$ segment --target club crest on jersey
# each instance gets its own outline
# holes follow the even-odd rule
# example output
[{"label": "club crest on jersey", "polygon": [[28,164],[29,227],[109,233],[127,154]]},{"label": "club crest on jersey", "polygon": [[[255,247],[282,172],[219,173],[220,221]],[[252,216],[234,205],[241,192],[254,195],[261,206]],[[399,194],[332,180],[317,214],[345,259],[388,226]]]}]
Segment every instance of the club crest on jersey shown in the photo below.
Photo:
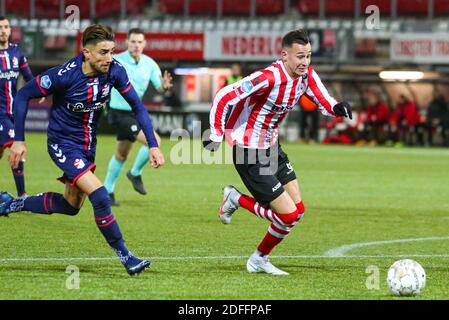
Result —
[{"label": "club crest on jersey", "polygon": [[85,164],[82,159],[75,159],[74,164],[73,162],[74,166],[78,169],[81,169],[85,167]]},{"label": "club crest on jersey", "polygon": [[12,62],[13,60],[13,68],[17,68],[18,66],[18,61],[17,57],[13,57]]},{"label": "club crest on jersey", "polygon": [[102,88],[102,92],[101,96],[104,97],[108,96],[110,91],[110,87],[109,84],[105,84]]},{"label": "club crest on jersey", "polygon": [[95,78],[91,81],[93,82],[89,82],[88,81],[87,86],[89,86],[99,85],[99,79],[97,78]]},{"label": "club crest on jersey", "polygon": [[40,80],[40,86],[46,89],[49,89],[51,87],[52,83],[49,76],[47,75],[43,76]]},{"label": "club crest on jersey", "polygon": [[243,92],[247,93],[251,92],[251,91],[254,87],[252,83],[250,82],[252,81],[246,81],[241,84],[241,88]]}]

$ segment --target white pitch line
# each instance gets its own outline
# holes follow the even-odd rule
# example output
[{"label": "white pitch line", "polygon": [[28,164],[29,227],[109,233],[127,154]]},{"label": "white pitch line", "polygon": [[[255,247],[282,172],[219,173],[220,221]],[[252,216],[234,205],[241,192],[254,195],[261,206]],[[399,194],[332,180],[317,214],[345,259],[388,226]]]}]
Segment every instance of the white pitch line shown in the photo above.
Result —
[{"label": "white pitch line", "polygon": [[[411,254],[405,255],[369,255],[339,256],[317,255],[304,255],[282,256],[272,256],[271,259],[324,259],[345,258],[349,259],[394,258],[419,257],[423,258],[426,257],[430,258],[435,257],[449,258],[449,254]],[[117,260],[117,257],[49,257],[45,258],[0,258],[0,262],[40,262],[63,261],[104,261]],[[157,256],[153,257],[145,257],[142,259],[148,259],[154,261],[161,261],[165,260],[168,261],[179,260],[183,261],[188,260],[239,260],[248,259],[248,256],[176,256],[168,257]]]},{"label": "white pitch line", "polygon": [[402,239],[393,240],[377,241],[371,242],[357,243],[346,245],[341,246],[327,251],[325,255],[329,257],[342,257],[346,256],[346,252],[356,248],[360,248],[370,246],[383,245],[387,244],[402,243],[415,242],[424,241],[445,240],[449,240],[449,237],[428,237],[424,238],[420,238]]}]

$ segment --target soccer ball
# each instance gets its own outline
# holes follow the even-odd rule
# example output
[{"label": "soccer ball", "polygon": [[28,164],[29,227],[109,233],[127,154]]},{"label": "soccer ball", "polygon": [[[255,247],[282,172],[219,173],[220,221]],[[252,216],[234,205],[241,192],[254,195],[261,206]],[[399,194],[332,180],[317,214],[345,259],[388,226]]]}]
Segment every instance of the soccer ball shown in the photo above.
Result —
[{"label": "soccer ball", "polygon": [[418,294],[424,289],[426,282],[426,275],[424,270],[420,264],[413,260],[409,259],[404,259],[395,262],[388,270],[387,281],[388,286],[393,294],[400,296],[410,296]]}]

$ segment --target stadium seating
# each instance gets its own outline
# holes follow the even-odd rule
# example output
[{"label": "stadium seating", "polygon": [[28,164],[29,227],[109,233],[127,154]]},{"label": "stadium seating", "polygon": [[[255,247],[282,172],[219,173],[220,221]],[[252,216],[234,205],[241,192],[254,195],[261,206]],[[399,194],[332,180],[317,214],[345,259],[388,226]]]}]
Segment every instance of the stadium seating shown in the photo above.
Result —
[{"label": "stadium seating", "polygon": [[435,2],[434,16],[443,16],[447,17],[448,14],[449,16],[449,0],[434,0]]},{"label": "stadium seating", "polygon": [[[60,0],[35,0],[35,16],[38,18],[60,18]],[[100,18],[119,14],[121,9],[121,1],[113,0],[115,1],[107,0],[96,0],[95,5],[96,17]],[[19,1],[15,0],[6,0],[5,3],[6,13],[9,14],[11,13],[25,17],[30,17],[31,13],[30,1],[26,0]],[[89,18],[91,10],[90,5],[90,1],[82,0],[65,0],[65,6],[74,5],[78,6],[80,10],[80,14],[82,18]],[[126,10],[128,14],[138,14],[144,12],[145,6],[147,2],[146,0],[126,0]]]},{"label": "stadium seating", "polygon": [[[406,17],[425,17],[428,13],[428,0],[397,0],[396,15]],[[324,0],[326,17],[353,17],[356,9],[356,0]],[[255,0],[255,12],[257,16],[276,16],[290,11],[285,8],[285,0]],[[60,0],[35,0],[35,17],[51,19],[60,18]],[[251,13],[251,0],[222,0],[222,12],[224,16],[245,16]],[[217,0],[189,0],[189,14],[197,16],[213,16],[217,14]],[[117,15],[121,13],[121,0],[95,0],[96,18],[102,18]],[[306,17],[315,17],[319,15],[320,0],[290,0],[291,9],[298,12]],[[30,0],[5,0],[6,13],[18,15],[24,17],[31,17]],[[159,10],[162,14],[184,15],[184,0],[158,0]],[[360,15],[364,15],[367,6],[372,5],[379,7],[381,16],[390,16],[392,12],[392,0],[360,0]],[[150,8],[152,1],[144,0],[126,0],[126,14],[142,14],[146,7]],[[74,5],[79,6],[81,18],[90,18],[91,9],[89,0],[65,0],[65,6]],[[435,16],[447,16],[449,12],[449,0],[433,0],[434,6],[433,11]]]},{"label": "stadium seating", "polygon": [[[223,6],[222,10],[224,15],[235,16],[249,15],[251,8],[251,0],[223,0]],[[256,13],[259,15],[276,15],[284,13],[284,1],[274,0],[256,0]],[[217,2],[213,0],[206,1],[202,0],[189,0],[189,13],[195,15],[215,15],[217,12]],[[179,15],[184,13],[184,0],[160,0],[159,3],[160,4],[159,9],[163,13]]]},{"label": "stadium seating", "polygon": [[[427,16],[428,12],[428,0],[415,0],[411,1],[407,0],[397,0],[397,5],[396,12],[398,16]],[[325,0],[325,12],[326,16],[354,16],[356,1],[352,0],[343,1],[339,0]],[[366,7],[370,5],[376,5],[379,9],[381,16],[389,16],[392,12],[392,0],[360,0],[360,11],[361,15],[365,14]],[[298,0],[298,10],[301,14],[306,15],[315,16],[319,15],[319,1],[313,0]],[[449,12],[449,0],[434,0],[434,14],[438,16],[447,15]]]}]

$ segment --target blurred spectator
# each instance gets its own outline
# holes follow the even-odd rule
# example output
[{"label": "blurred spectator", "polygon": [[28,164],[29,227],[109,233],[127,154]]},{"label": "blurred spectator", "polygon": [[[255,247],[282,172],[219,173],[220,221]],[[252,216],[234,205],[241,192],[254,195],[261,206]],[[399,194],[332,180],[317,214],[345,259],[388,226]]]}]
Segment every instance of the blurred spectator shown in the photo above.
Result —
[{"label": "blurred spectator", "polygon": [[325,129],[326,127],[326,136],[321,143],[326,144],[352,144],[360,139],[361,128],[362,128],[365,121],[366,113],[358,107],[354,105],[352,116],[353,114],[353,119],[351,119],[340,117],[335,117],[326,122]]},{"label": "blurred spectator", "polygon": [[416,105],[402,93],[400,96],[399,102],[393,116],[394,127],[396,132],[396,141],[400,144],[412,145],[414,142],[414,136],[416,132],[416,126],[419,122],[420,118]]},{"label": "blurred spectator", "polygon": [[242,73],[240,64],[236,63],[233,63],[231,67],[231,75],[227,78],[225,82],[225,86],[229,85],[242,79]]},{"label": "blurred spectator", "polygon": [[319,111],[315,103],[313,102],[304,95],[302,95],[299,102],[300,107],[299,120],[300,138],[299,143],[318,143],[318,133],[320,121]]},{"label": "blurred spectator", "polygon": [[390,112],[388,107],[385,102],[381,100],[380,96],[374,92],[368,92],[368,106],[366,116],[366,120],[364,124],[364,135],[371,145],[374,145],[385,142],[389,129]]},{"label": "blurred spectator", "polygon": [[428,143],[431,147],[434,143],[433,136],[435,132],[441,131],[443,143],[444,146],[448,146],[449,118],[448,120],[449,113],[448,106],[444,97],[441,93],[435,95],[433,100],[429,104],[426,117],[426,121],[428,136]]}]

